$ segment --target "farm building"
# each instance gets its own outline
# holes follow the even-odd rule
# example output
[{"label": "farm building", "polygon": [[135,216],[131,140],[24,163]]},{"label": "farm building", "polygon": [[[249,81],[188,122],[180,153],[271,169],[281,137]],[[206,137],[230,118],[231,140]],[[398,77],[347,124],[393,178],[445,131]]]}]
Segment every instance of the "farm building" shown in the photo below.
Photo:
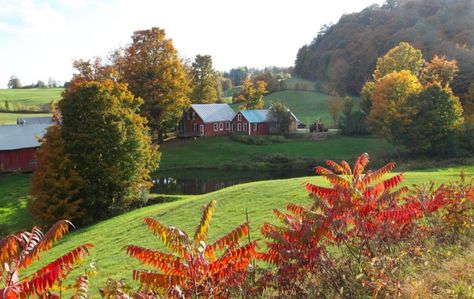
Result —
[{"label": "farm building", "polygon": [[[270,109],[259,109],[257,110],[242,110],[237,113],[232,121],[232,132],[243,133],[249,135],[260,135],[275,134],[281,131],[279,129],[280,124],[273,122],[270,118]],[[299,121],[294,114],[290,112],[291,117],[291,121],[289,127],[286,131],[288,132],[292,132],[296,130],[296,126]]]},{"label": "farm building", "polygon": [[231,107],[227,104],[194,104],[185,111],[179,123],[178,134],[179,137],[196,137],[201,136],[206,137],[210,136],[225,135],[231,133],[231,127],[230,125],[235,113]]},{"label": "farm building", "polygon": [[29,172],[35,170],[36,166],[35,157],[36,150],[40,146],[38,139],[42,137],[51,123],[41,123],[39,124],[28,124],[6,125],[0,125],[0,172],[13,172],[17,171],[22,172]]}]

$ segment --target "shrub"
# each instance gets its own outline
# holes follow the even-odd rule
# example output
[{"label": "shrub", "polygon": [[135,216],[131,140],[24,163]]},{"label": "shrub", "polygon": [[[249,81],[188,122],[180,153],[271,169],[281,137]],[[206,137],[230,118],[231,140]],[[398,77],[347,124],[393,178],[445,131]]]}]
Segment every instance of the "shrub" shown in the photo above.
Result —
[{"label": "shrub", "polygon": [[[217,202],[211,201],[204,207],[201,221],[197,227],[193,237],[188,236],[185,232],[175,227],[166,227],[155,219],[146,217],[145,222],[149,228],[174,254],[148,249],[133,245],[126,246],[127,253],[147,265],[155,267],[159,272],[140,270],[133,270],[133,278],[141,283],[140,293],[153,297],[159,295],[177,298],[194,298],[201,297],[208,298],[212,297],[223,298],[231,296],[232,292],[243,292],[247,277],[247,269],[256,254],[256,242],[251,242],[240,247],[238,241],[249,233],[249,223],[245,223],[235,229],[213,243],[206,244],[208,228]],[[220,257],[215,256],[218,250],[223,252]]]},{"label": "shrub", "polygon": [[276,135],[265,135],[261,136],[251,135],[233,134],[231,135],[230,135],[232,140],[238,142],[251,145],[265,145],[288,142],[287,141],[287,140],[284,136]]},{"label": "shrub", "polygon": [[33,273],[25,276],[20,280],[20,274],[25,271],[32,262],[39,259],[40,253],[51,249],[53,241],[58,241],[68,232],[71,222],[62,220],[55,223],[44,235],[37,226],[33,228],[31,232],[25,232],[8,236],[0,241],[0,281],[4,284],[0,291],[0,298],[26,298],[30,296],[37,296],[41,298],[54,298],[50,291],[55,285],[67,277],[75,264],[82,259],[84,255],[89,253],[89,248],[94,246],[88,243],[79,246]]},{"label": "shrub", "polygon": [[445,203],[437,197],[420,200],[415,196],[408,196],[408,187],[398,187],[405,176],[401,173],[389,178],[383,177],[395,167],[395,163],[390,163],[378,170],[364,172],[370,157],[364,153],[356,161],[352,170],[345,160],[340,165],[330,160],[326,163],[332,170],[317,166],[316,172],[327,179],[332,187],[325,187],[309,184],[305,185],[313,200],[313,205],[308,207],[291,204],[287,205],[288,214],[275,210],[278,219],[282,221],[284,225],[264,224],[261,233],[269,240],[267,243],[268,251],[260,254],[259,258],[275,265],[277,270],[265,272],[260,279],[260,290],[267,288],[273,289],[283,296],[311,296],[331,293],[338,296],[359,297],[369,295],[370,290],[375,297],[381,290],[394,287],[390,277],[391,271],[395,271],[401,257],[397,248],[402,241],[409,240],[418,227],[417,220],[422,218],[426,213],[434,213]]}]

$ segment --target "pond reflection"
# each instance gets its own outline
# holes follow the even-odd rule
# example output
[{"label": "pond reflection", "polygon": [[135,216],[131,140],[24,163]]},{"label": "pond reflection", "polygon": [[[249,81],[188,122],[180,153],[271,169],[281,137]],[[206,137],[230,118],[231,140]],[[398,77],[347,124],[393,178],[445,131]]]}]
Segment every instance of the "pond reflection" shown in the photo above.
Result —
[{"label": "pond reflection", "polygon": [[184,171],[166,172],[157,172],[152,177],[154,185],[151,190],[152,193],[163,194],[171,194],[192,195],[203,194],[211,192],[235,185],[254,181],[291,178],[311,175],[311,172],[302,170],[298,171],[279,170],[277,171],[234,171],[212,170],[182,170]]}]

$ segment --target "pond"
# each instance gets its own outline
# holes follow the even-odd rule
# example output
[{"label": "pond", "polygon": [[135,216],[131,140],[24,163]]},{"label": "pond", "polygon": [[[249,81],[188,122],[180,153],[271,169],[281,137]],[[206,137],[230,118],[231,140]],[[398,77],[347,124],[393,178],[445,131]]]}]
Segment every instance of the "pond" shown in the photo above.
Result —
[{"label": "pond", "polygon": [[235,185],[250,182],[264,180],[293,178],[312,175],[312,172],[303,170],[280,170],[268,171],[220,170],[181,170],[183,171],[163,172],[157,172],[151,175],[154,184],[150,191],[157,194],[188,195],[194,195],[203,194],[211,192]]}]

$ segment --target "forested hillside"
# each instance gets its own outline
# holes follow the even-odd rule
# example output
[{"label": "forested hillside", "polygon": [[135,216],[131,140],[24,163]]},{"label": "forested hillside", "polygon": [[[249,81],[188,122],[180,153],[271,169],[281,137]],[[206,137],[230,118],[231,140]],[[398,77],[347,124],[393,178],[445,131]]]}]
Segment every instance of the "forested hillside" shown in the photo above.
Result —
[{"label": "forested hillside", "polygon": [[336,25],[324,26],[311,43],[300,48],[296,58],[295,69],[296,75],[311,80],[317,80],[320,88],[324,91],[334,90],[341,93],[358,94],[365,81],[370,78],[376,64],[377,59],[401,41],[405,41],[422,50],[425,59],[430,60],[435,54],[441,56],[445,55],[449,59],[456,59],[460,70],[457,77],[453,83],[453,90],[460,95],[466,92],[470,83],[474,81],[474,0],[388,0],[383,6],[373,5],[358,13],[344,15]]}]

